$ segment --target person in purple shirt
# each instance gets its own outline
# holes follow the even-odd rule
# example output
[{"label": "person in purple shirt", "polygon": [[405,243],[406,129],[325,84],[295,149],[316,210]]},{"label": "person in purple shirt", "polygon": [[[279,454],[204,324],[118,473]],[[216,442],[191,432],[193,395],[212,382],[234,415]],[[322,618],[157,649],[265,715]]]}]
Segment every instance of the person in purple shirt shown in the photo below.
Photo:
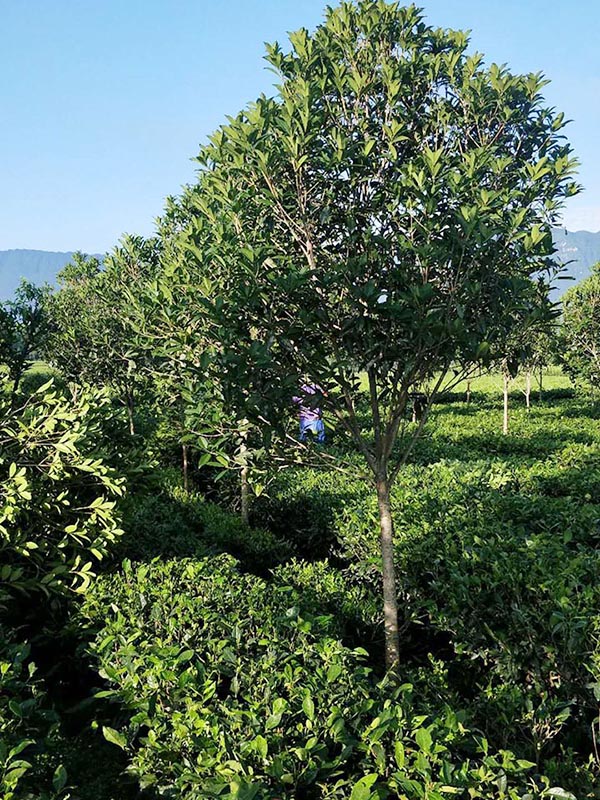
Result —
[{"label": "person in purple shirt", "polygon": [[[317,443],[323,444],[325,441],[325,428],[322,416],[322,409],[315,404],[318,400],[314,395],[327,396],[320,386],[312,384],[302,384],[301,389],[302,395],[293,397],[293,402],[299,406],[299,417],[300,429],[299,442],[305,442],[309,431],[315,438]],[[315,398],[311,400],[311,395]]]}]

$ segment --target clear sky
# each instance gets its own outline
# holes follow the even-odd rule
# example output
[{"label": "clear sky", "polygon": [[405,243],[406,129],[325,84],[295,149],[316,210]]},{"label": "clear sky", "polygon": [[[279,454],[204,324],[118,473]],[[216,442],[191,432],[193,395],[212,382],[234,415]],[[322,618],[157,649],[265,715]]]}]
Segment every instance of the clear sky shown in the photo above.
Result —
[{"label": "clear sky", "polygon": [[[149,234],[167,196],[195,178],[193,158],[208,135],[224,120],[226,114],[234,114],[262,91],[269,92],[273,78],[262,61],[264,40],[285,42],[287,31],[316,25],[322,17],[324,0],[0,0],[0,109],[0,249],[21,248],[102,252],[111,248],[123,232]],[[515,71],[543,71],[553,82],[544,91],[549,101],[573,120],[568,134],[581,161],[580,179],[587,191],[570,201],[565,217],[567,228],[600,231],[600,0],[422,0],[429,23],[472,30],[472,48],[484,53],[489,61],[506,62]]]}]

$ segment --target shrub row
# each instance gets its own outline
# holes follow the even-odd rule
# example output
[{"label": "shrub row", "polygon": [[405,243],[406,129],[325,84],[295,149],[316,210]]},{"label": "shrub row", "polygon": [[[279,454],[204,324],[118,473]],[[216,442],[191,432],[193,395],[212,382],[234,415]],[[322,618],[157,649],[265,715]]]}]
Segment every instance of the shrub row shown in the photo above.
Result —
[{"label": "shrub row", "polygon": [[131,767],[143,787],[150,787],[161,796],[199,798],[346,798],[368,800],[398,797],[442,800],[449,795],[466,793],[472,798],[555,797],[544,778],[527,778],[533,765],[506,752],[491,754],[485,739],[468,732],[460,715],[447,708],[435,716],[418,712],[409,684],[395,687],[375,683],[361,650],[350,650],[337,641],[331,616],[314,615],[299,605],[301,598],[294,588],[239,572],[232,557],[223,555],[199,560],[184,559],[133,566],[125,561],[123,573],[100,577],[87,595],[82,614],[97,632],[91,650],[111,688],[101,694],[122,702],[132,715],[128,728],[104,730],[107,738],[130,753]]},{"label": "shrub row", "polygon": [[293,547],[266,529],[248,527],[242,521],[213,503],[207,502],[201,494],[183,490],[177,477],[167,471],[156,475],[163,480],[150,491],[140,491],[124,503],[124,527],[127,532],[116,551],[119,558],[126,557],[133,561],[150,560],[158,555],[165,557],[203,556],[212,553],[227,552],[237,557],[246,570],[260,574],[267,574],[269,569],[289,559],[294,553]]},{"label": "shrub row", "polygon": [[[435,434],[421,443],[414,462],[403,470],[393,494],[400,606],[406,623],[402,644],[404,657],[429,651],[438,666],[432,671],[424,660],[418,678],[453,703],[468,707],[479,725],[497,746],[514,748],[550,769],[561,762],[573,780],[574,764],[586,764],[593,751],[593,726],[598,717],[597,680],[600,657],[597,636],[600,602],[600,435],[595,418],[570,415],[571,404],[539,409],[519,418],[519,437],[503,437],[508,456],[482,458],[480,447],[490,431],[490,417],[472,406],[467,427],[458,408],[441,410],[435,424]],[[318,530],[338,563],[352,568],[352,579],[368,593],[376,610],[379,600],[379,556],[376,501],[369,486],[331,474],[305,470],[295,476],[291,471],[278,480],[258,511],[282,527],[288,505],[294,520],[304,520],[305,529]],[[517,440],[517,455],[510,447]],[[459,458],[439,458],[445,453]]]}]

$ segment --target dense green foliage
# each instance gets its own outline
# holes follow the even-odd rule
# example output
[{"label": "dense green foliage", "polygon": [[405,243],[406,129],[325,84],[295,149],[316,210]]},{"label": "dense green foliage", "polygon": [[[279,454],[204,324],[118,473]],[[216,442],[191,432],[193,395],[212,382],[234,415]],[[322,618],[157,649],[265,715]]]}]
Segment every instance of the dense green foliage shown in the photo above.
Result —
[{"label": "dense green foliage", "polygon": [[585,382],[596,389],[600,384],[600,263],[593,266],[591,275],[582,282],[568,290],[563,299],[563,320],[562,331],[563,363],[568,373],[576,380]]},{"label": "dense green foliage", "polygon": [[[283,472],[253,511],[272,534],[249,529],[200,497],[177,489],[172,474],[159,479],[163,488],[131,499],[120,550],[138,562],[98,580],[87,595],[82,612],[92,640],[90,651],[108,686],[100,695],[130,712],[106,727],[105,736],[125,749],[133,772],[148,788],[193,797],[350,797],[444,797],[440,786],[470,786],[472,797],[560,796],[558,785],[577,798],[591,796],[595,773],[593,740],[600,682],[598,518],[600,439],[593,409],[572,394],[526,411],[521,400],[509,438],[498,431],[499,397],[478,394],[469,406],[457,401],[439,406],[393,493],[393,508],[399,522],[396,547],[401,611],[401,688],[391,688],[379,667],[383,641],[378,612],[379,558],[372,532],[377,510],[363,482],[338,473],[303,469]],[[239,561],[213,553],[234,553]]]},{"label": "dense green foliage", "polygon": [[48,334],[50,322],[47,308],[50,291],[50,286],[38,287],[23,280],[17,289],[13,300],[0,303],[0,363],[5,364],[8,370],[8,376],[11,382],[11,395],[13,403],[16,401],[21,381],[31,359],[41,351]]},{"label": "dense green foliage", "polygon": [[[293,395],[305,384],[321,387],[319,401],[362,457],[379,505],[387,666],[399,658],[390,489],[421,430],[406,423],[411,394],[426,392],[428,405],[477,364],[497,356],[512,364],[517,340],[521,353],[531,319],[538,321],[547,305],[547,272],[553,267],[551,230],[565,198],[579,190],[573,179],[575,163],[563,133],[564,117],[544,103],[542,75],[516,75],[469,52],[467,33],[430,27],[417,7],[392,2],[360,0],[327,9],[324,22],[311,33],[304,29],[291,34],[289,51],[269,44],[266,59],[278,78],[275,97],[261,97],[219,128],[199,154],[200,180],[181,199],[176,238],[180,252],[152,285],[155,306],[165,306],[169,342],[183,360],[200,359],[220,383],[225,406],[272,434],[284,432]],[[358,424],[361,375],[369,377],[369,424]]]},{"label": "dense green foliage", "polygon": [[0,478],[2,489],[0,497],[0,551],[3,565],[0,571],[0,600],[4,602],[26,596],[84,590],[93,574],[94,565],[106,555],[107,549],[120,533],[114,514],[113,496],[121,494],[123,481],[97,454],[98,442],[110,411],[110,399],[101,391],[80,393],[74,401],[68,400],[45,385],[36,391],[21,409],[10,410],[9,401],[0,396]]},{"label": "dense green foliage", "polygon": [[459,716],[447,709],[435,719],[414,710],[410,684],[394,690],[373,683],[362,651],[346,649],[335,637],[335,620],[302,609],[302,596],[291,587],[239,574],[231,558],[158,562],[134,569],[126,562],[123,573],[99,582],[87,599],[82,612],[102,627],[92,648],[110,685],[117,688],[104,694],[118,697],[133,714],[128,732],[106,730],[107,739],[133,751],[132,766],[143,787],[157,787],[159,794],[191,798],[318,797],[390,797],[398,794],[435,800],[468,787],[474,799],[499,790],[499,797],[520,797],[513,787],[527,788],[527,762],[518,762],[507,753],[491,757],[486,740],[468,735]]},{"label": "dense green foliage", "polygon": [[[328,10],[322,26],[290,35],[291,52],[269,45],[267,59],[281,80],[275,98],[261,98],[217,132],[201,153],[199,182],[169,203],[154,238],[127,237],[102,261],[78,254],[62,272],[57,293],[26,287],[0,311],[0,800],[253,800],[478,800],[582,799],[600,798],[600,438],[597,409],[560,374],[541,384],[554,337],[544,277],[553,267],[550,230],[564,198],[577,191],[563,117],[544,105],[541,75],[518,76],[467,53],[467,34],[428,27],[418,9],[380,0],[360,0]],[[596,385],[596,274],[565,297],[565,362],[570,374]],[[326,447],[301,444],[291,435],[297,391],[310,392],[326,414]],[[474,378],[475,368],[502,364],[506,412],[510,377],[525,371],[526,408],[520,391],[512,394],[512,425],[502,430],[498,374]],[[539,393],[531,404],[531,370],[539,371]],[[30,364],[41,350],[49,363]]]}]

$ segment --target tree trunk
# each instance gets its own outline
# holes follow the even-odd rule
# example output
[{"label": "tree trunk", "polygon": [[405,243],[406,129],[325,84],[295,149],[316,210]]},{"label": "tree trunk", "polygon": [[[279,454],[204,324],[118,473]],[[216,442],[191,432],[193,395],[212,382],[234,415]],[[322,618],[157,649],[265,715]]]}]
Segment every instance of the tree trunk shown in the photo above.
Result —
[{"label": "tree trunk", "polygon": [[399,661],[399,637],[398,614],[393,545],[393,525],[391,513],[390,490],[387,474],[383,474],[378,477],[376,481],[380,522],[380,535],[382,564],[385,642],[385,650],[386,666],[388,670],[396,669]]},{"label": "tree trunk", "polygon": [[244,466],[241,471],[241,520],[247,525],[249,525],[249,501],[250,497],[249,493],[248,470],[248,466]]},{"label": "tree trunk", "polygon": [[188,467],[188,444],[182,444],[182,468],[183,480],[184,488],[186,492],[189,490]]},{"label": "tree trunk", "polygon": [[540,365],[539,372],[539,402],[542,403],[543,397],[543,367],[544,366]]},{"label": "tree trunk", "polygon": [[527,412],[529,413],[530,411],[531,404],[530,400],[531,396],[531,372],[528,370],[526,374],[526,387],[525,392]]},{"label": "tree trunk", "polygon": [[249,469],[247,459],[247,454],[248,450],[247,446],[248,434],[248,420],[242,420],[241,431],[240,457],[242,464],[240,493],[241,491],[241,519],[247,525],[249,525],[249,506],[250,502],[249,485]]},{"label": "tree trunk", "polygon": [[11,375],[13,382],[10,399],[10,408],[13,409],[15,408],[17,399],[18,391],[20,387],[21,380],[25,371],[25,365],[23,364],[17,367],[12,375]]},{"label": "tree trunk", "polygon": [[129,431],[132,436],[135,434],[134,417],[133,419],[134,407],[134,403],[133,394],[131,391],[127,391],[126,401],[129,425]]},{"label": "tree trunk", "polygon": [[471,397],[471,381],[469,380],[467,381],[466,394],[466,402],[469,406],[470,403]]},{"label": "tree trunk", "polygon": [[503,392],[504,402],[503,425],[503,434],[506,435],[508,434],[508,427],[509,423],[508,414],[508,390],[509,386],[510,376],[505,371],[503,378]]}]

